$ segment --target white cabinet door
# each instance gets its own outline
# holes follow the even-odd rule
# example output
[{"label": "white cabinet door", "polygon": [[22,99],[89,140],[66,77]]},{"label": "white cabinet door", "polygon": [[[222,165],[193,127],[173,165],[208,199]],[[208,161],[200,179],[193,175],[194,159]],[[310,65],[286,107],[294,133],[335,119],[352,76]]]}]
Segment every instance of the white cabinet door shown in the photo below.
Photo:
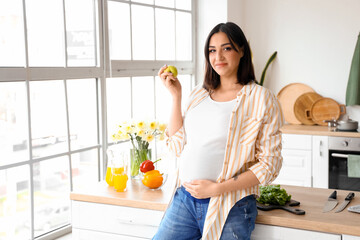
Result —
[{"label": "white cabinet door", "polygon": [[307,150],[303,150],[283,149],[282,152],[283,160],[283,164],[278,177],[275,179],[274,184],[282,184],[298,186],[311,187],[311,172],[312,174],[311,167],[311,151]]},{"label": "white cabinet door", "polygon": [[283,163],[279,175],[272,184],[281,184],[299,186],[311,187],[311,181],[312,155],[311,151],[312,145],[312,136],[308,135],[286,134],[282,134],[282,149]]},{"label": "white cabinet door", "polygon": [[72,233],[72,240],[143,240],[152,239],[150,238],[143,238],[133,237],[126,235],[122,235],[107,233],[94,231],[90,230],[86,230],[73,228]]},{"label": "white cabinet door", "polygon": [[312,146],[312,137],[311,135],[307,135],[289,134],[282,134],[282,148],[285,149],[307,150],[310,150],[311,152]]},{"label": "white cabinet door", "polygon": [[342,235],[342,240],[360,240],[360,237],[358,236],[344,235]]},{"label": "white cabinet door", "polygon": [[88,230],[106,233],[124,235],[141,238],[147,238],[151,239],[155,234],[163,216],[164,212],[162,211],[126,207],[107,204],[103,204],[77,201],[72,201],[72,224],[74,229]]},{"label": "white cabinet door", "polygon": [[341,235],[332,234],[313,231],[296,229],[259,224],[256,224],[253,232],[251,236],[251,240],[308,240],[341,240]]},{"label": "white cabinet door", "polygon": [[328,141],[328,136],[313,136],[312,157],[312,169],[313,183],[313,187],[320,188],[328,188],[329,170],[329,165],[328,158],[329,160]]}]

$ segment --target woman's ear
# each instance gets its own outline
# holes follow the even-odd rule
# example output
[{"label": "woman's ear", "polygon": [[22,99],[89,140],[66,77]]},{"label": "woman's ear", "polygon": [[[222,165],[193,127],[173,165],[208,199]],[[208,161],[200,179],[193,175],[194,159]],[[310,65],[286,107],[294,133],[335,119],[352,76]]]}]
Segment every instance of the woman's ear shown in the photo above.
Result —
[{"label": "woman's ear", "polygon": [[241,59],[244,55],[244,46],[239,49],[239,52]]}]

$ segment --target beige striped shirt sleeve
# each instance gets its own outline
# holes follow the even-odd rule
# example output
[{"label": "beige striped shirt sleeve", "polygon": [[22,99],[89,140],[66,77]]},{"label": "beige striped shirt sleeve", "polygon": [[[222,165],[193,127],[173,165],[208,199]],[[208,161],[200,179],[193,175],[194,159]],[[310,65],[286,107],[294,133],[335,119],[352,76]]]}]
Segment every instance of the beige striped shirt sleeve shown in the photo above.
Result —
[{"label": "beige striped shirt sleeve", "polygon": [[281,134],[280,129],[284,122],[284,118],[281,110],[279,102],[273,94],[269,94],[270,101],[267,101],[268,104],[267,109],[263,123],[260,129],[258,137],[255,148],[255,158],[259,162],[249,168],[256,176],[259,180],[260,184],[264,186],[269,184],[277,177],[282,165],[281,147]]}]

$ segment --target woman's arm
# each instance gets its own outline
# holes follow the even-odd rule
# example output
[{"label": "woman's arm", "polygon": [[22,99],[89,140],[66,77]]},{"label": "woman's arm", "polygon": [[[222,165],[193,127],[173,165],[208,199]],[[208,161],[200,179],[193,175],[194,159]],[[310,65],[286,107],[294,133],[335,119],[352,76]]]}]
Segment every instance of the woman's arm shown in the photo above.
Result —
[{"label": "woman's arm", "polygon": [[252,171],[247,171],[221,183],[219,183],[207,180],[194,180],[190,183],[183,183],[183,185],[188,192],[193,196],[198,199],[207,198],[220,195],[226,192],[230,192],[239,190],[251,187],[259,184],[260,183],[258,179]]},{"label": "woman's arm", "polygon": [[168,131],[167,133],[170,138],[172,136],[182,127],[183,123],[181,104],[182,94],[181,85],[178,79],[174,77],[172,73],[170,72],[164,72],[164,70],[168,67],[165,65],[159,70],[158,75],[162,81],[164,85],[168,90],[170,93],[172,97],[172,108],[169,122],[168,127]]}]

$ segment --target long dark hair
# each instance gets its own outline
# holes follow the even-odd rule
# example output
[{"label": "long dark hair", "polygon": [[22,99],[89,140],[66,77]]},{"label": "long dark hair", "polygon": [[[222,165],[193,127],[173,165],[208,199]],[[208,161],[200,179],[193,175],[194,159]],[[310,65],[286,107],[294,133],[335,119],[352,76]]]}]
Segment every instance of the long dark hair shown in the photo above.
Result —
[{"label": "long dark hair", "polygon": [[240,50],[241,47],[243,51],[243,56],[240,60],[237,75],[237,79],[239,84],[245,85],[252,81],[255,81],[255,77],[254,70],[251,58],[251,54],[249,45],[245,36],[243,32],[239,26],[231,22],[221,23],[217,25],[212,29],[207,38],[204,50],[206,62],[204,79],[203,86],[208,91],[216,89],[220,84],[220,77],[212,67],[210,63],[209,56],[209,43],[211,38],[215,33],[222,32],[226,34],[229,40],[231,45],[235,51],[238,51],[234,44],[236,44]]}]

